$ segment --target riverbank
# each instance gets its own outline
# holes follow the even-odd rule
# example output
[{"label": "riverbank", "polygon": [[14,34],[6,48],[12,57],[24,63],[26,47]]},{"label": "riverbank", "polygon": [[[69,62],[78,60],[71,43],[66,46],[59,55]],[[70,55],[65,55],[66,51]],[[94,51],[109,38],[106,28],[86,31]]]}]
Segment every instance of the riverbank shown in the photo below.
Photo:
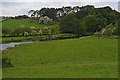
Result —
[{"label": "riverbank", "polygon": [[98,77],[105,78],[117,78],[118,76],[118,52],[118,39],[105,39],[88,37],[86,38],[82,37],[84,38],[73,39],[69,39],[61,40],[50,41],[46,42],[47,41],[39,42],[35,43],[21,44],[19,46],[12,48],[7,49],[9,50],[8,54],[6,54],[11,60],[12,63],[14,67],[3,68],[3,78],[29,78],[37,78],[35,77],[42,78],[61,78],[59,77],[66,78],[83,78],[81,77],[88,78],[100,78]]},{"label": "riverbank", "polygon": [[63,37],[62,33],[60,37],[60,34],[58,37],[56,34],[56,37],[52,38],[53,37],[49,38],[46,36],[40,36],[42,37],[38,36],[35,38],[35,36],[31,36],[31,38],[29,37],[11,37],[7,38],[10,40],[5,39],[5,42],[3,37],[3,41],[2,44],[0,44],[2,47],[0,49],[3,50],[7,49],[9,47],[15,47],[13,46],[25,43],[30,43],[39,42],[44,41],[42,42],[47,41],[59,40],[70,39],[85,39],[83,38],[90,39],[119,39],[119,37],[117,36],[103,37],[88,36],[78,36],[80,37],[76,36],[72,35],[73,36],[68,35],[70,36],[66,35],[67,36],[64,35]]},{"label": "riverbank", "polygon": [[[39,36],[41,35],[34,36],[30,36],[26,37],[22,36],[24,37],[2,37],[2,43],[6,43],[15,42],[19,42],[32,41],[42,41],[55,40],[63,39],[76,38],[77,36],[72,34],[56,34],[54,35],[45,35]],[[82,35],[79,36],[80,38],[81,36]]]}]

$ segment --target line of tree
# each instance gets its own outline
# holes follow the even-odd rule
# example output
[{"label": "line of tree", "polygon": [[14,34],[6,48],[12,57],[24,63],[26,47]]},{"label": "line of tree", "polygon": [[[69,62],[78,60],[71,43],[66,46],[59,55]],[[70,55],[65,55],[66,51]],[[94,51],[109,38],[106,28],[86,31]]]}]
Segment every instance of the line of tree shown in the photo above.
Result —
[{"label": "line of tree", "polygon": [[108,24],[112,22],[113,23],[115,23],[115,19],[117,18],[119,13],[115,10],[111,10],[113,9],[108,6],[99,8],[96,8],[92,5],[87,5],[85,6],[81,6],[83,7],[77,6],[73,6],[75,7],[68,6],[64,7],[64,6],[61,8],[44,8],[46,7],[39,9],[41,10],[31,10],[27,13],[32,16],[37,16],[37,18],[47,16],[52,19],[56,21],[58,21],[65,16],[70,13],[74,13],[76,14],[76,18],[78,18],[80,20],[84,17],[91,14],[91,15],[95,15],[102,20],[99,21],[107,21],[106,25],[107,24]]},{"label": "line of tree", "polygon": [[[89,5],[82,7],[82,8],[74,13],[70,13],[68,14],[60,20],[60,28],[63,33],[69,33],[80,34],[84,35],[88,33],[90,34],[94,34],[96,32],[102,31],[100,30],[111,24],[113,25],[118,32],[118,33],[115,33],[115,35],[119,34],[120,36],[120,31],[119,33],[120,28],[120,13],[116,11],[111,9],[109,6],[101,8],[94,8],[94,6],[90,5]],[[106,30],[108,33],[110,32]]]}]

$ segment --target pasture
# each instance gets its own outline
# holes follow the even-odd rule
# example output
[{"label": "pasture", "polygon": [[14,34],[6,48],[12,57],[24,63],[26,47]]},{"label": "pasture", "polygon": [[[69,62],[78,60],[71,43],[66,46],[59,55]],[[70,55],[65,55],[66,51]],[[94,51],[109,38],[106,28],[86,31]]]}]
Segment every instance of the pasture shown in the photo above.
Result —
[{"label": "pasture", "polygon": [[14,67],[3,68],[3,78],[117,78],[118,76],[118,39],[102,39],[88,38],[85,38],[81,39],[73,39],[61,40],[42,42],[34,43],[22,44],[13,48],[9,48],[8,50],[9,50],[8,54],[6,54],[11,60],[14,66]]},{"label": "pasture", "polygon": [[2,28],[14,29],[20,27],[18,26],[24,25],[26,27],[35,27],[37,29],[47,27],[51,28],[52,27],[56,27],[59,25],[55,24],[51,25],[39,24],[39,20],[29,19],[9,19],[3,22],[2,23]]}]

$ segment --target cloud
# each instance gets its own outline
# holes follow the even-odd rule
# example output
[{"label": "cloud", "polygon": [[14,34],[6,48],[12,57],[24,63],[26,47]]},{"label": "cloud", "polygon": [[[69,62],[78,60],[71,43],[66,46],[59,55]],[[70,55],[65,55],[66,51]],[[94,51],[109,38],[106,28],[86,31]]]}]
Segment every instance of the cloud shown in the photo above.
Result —
[{"label": "cloud", "polygon": [[[53,2],[49,2],[50,0],[47,2],[47,0],[46,0],[43,2],[26,2],[24,1],[28,1],[26,0],[23,1],[25,2],[20,2],[24,0],[17,0],[18,1],[14,0],[9,0],[9,3],[8,1],[7,3],[8,0],[4,0],[4,2],[2,2],[2,15],[9,16],[7,15],[11,16],[20,15],[26,14],[27,15],[29,10],[34,9],[32,10],[37,10],[35,9],[39,10],[44,7],[53,7],[57,8],[55,7],[59,8],[57,7],[68,6],[77,6],[75,5],[80,6],[89,5],[87,4],[91,5],[90,4],[95,6],[96,7],[111,6],[112,8],[117,10],[118,8],[118,3],[116,2],[99,2],[103,0],[94,0],[96,1],[100,1],[98,2],[70,2],[71,1],[69,0],[69,3],[68,1],[67,3],[68,0],[65,1],[67,2]],[[16,1],[14,2],[10,2],[11,1]],[[80,0],[76,0],[74,1],[78,1]],[[88,0],[86,1],[90,1],[92,0]],[[56,0],[51,0],[54,1]],[[29,0],[31,1],[33,0],[31,0]],[[37,0],[34,0],[35,1]]]},{"label": "cloud", "polygon": [[120,0],[81,0],[83,1],[77,0],[57,0],[59,1],[55,0],[2,0],[2,2],[118,2]]}]

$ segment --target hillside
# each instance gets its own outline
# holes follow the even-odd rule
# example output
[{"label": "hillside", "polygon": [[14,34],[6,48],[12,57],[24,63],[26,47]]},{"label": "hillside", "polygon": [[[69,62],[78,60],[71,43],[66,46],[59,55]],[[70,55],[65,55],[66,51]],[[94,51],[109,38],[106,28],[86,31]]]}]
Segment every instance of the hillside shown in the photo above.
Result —
[{"label": "hillside", "polygon": [[2,28],[14,29],[22,25],[24,25],[26,27],[33,27],[37,28],[48,27],[56,27],[58,25],[56,24],[51,25],[39,24],[39,20],[25,19],[10,19],[8,20],[7,20],[3,22],[2,23]]}]

